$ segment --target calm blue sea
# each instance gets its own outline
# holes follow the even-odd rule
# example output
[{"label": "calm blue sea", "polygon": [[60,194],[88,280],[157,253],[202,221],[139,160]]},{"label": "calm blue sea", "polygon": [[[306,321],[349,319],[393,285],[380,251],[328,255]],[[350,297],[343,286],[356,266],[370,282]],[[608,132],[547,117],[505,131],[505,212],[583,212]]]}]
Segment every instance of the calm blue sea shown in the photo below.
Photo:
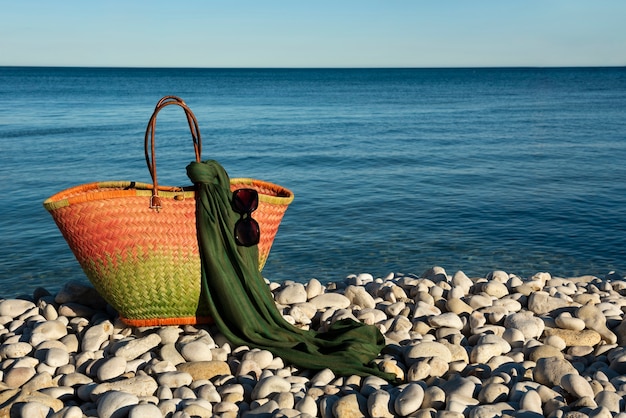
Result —
[{"label": "calm blue sea", "polygon": [[[155,104],[164,95],[182,96],[198,117],[204,143],[203,158],[218,159],[233,177],[256,177],[291,188],[296,196],[281,225],[264,274],[272,281],[338,280],[351,273],[368,272],[380,277],[390,272],[419,273],[434,265],[480,277],[497,268],[526,277],[543,270],[559,276],[590,274],[602,276],[611,271],[626,272],[626,68],[484,69],[327,69],[295,70],[266,69],[132,69],[0,67],[0,296],[11,297],[42,286],[53,292],[69,280],[87,280],[41,202],[56,191],[87,182],[109,180],[150,181],[143,154],[143,133]],[[161,184],[188,185],[185,168],[194,155],[182,113],[171,106],[159,116],[156,146]]]}]

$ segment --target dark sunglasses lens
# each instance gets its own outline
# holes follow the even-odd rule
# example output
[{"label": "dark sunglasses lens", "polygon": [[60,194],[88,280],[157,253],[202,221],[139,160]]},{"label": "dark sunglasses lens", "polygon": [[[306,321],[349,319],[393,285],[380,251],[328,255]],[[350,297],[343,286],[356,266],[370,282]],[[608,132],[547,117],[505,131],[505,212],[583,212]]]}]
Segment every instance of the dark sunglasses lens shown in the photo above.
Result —
[{"label": "dark sunglasses lens", "polygon": [[258,192],[253,189],[238,189],[233,192],[233,209],[238,213],[242,214],[251,212],[257,209],[258,205]]},{"label": "dark sunglasses lens", "polygon": [[247,218],[238,221],[235,225],[235,239],[237,244],[248,247],[258,244],[260,239],[260,229],[259,225],[256,220],[251,218]]}]

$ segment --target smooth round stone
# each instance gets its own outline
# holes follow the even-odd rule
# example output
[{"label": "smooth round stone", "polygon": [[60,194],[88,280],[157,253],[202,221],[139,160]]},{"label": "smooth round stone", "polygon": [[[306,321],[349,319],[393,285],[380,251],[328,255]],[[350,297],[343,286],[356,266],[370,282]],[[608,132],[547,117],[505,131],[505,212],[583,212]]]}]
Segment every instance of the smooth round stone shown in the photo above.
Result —
[{"label": "smooth round stone", "polygon": [[253,402],[250,405],[250,409],[248,414],[245,415],[255,417],[269,417],[277,415],[278,408],[278,404],[274,400],[270,400],[262,404],[260,404]]},{"label": "smooth round stone", "polygon": [[428,386],[424,391],[424,398],[420,409],[429,409],[427,408],[441,409],[445,405],[446,395],[443,389],[437,386]]},{"label": "smooth round stone", "polygon": [[313,298],[322,294],[323,292],[323,287],[320,281],[314,278],[310,279],[306,286],[307,297],[307,301]]},{"label": "smooth round stone", "polygon": [[206,361],[182,363],[176,366],[177,371],[188,374],[195,380],[202,380],[206,379],[209,380],[219,376],[226,376],[230,375],[231,371],[227,362],[216,360]]},{"label": "smooth round stone", "polygon": [[547,358],[540,358],[537,362],[532,374],[534,381],[549,387],[560,385],[562,377],[571,373],[577,373],[576,369],[566,360],[553,357],[549,357]]},{"label": "smooth round stone", "polygon": [[59,315],[56,309],[53,305],[49,304],[47,304],[43,307],[42,312],[42,314],[46,320],[53,320],[57,319]]},{"label": "smooth round stone", "polygon": [[216,414],[233,413],[235,417],[237,416],[237,412],[239,412],[239,406],[235,403],[222,401],[224,402],[219,402],[214,405],[213,409],[213,413]]},{"label": "smooth round stone", "polygon": [[552,346],[556,348],[561,351],[566,349],[567,345],[564,340],[560,337],[556,335],[549,335],[551,336],[547,336],[544,340],[544,344]]},{"label": "smooth round stone", "polygon": [[90,318],[95,314],[95,310],[87,306],[78,303],[68,302],[69,303],[62,304],[59,308],[59,315],[64,316],[70,318],[77,317]]},{"label": "smooth round stone", "polygon": [[192,417],[207,418],[211,418],[213,415],[213,408],[211,404],[205,405],[193,404],[189,404],[184,406],[182,410],[188,416]]},{"label": "smooth round stone", "polygon": [[437,328],[441,328],[443,327],[457,329],[459,330],[463,328],[463,323],[461,319],[457,314],[451,312],[447,312],[437,316],[430,317],[428,321],[431,326]]},{"label": "smooth round stone", "polygon": [[440,309],[435,306],[429,304],[422,301],[417,302],[417,303],[413,313],[414,321],[419,320],[427,318],[433,315],[439,315],[442,313]]},{"label": "smooth round stone", "polygon": [[569,312],[564,312],[555,317],[555,322],[557,326],[563,329],[577,331],[582,331],[585,327],[585,323],[583,319],[573,317]]},{"label": "smooth round stone", "polygon": [[307,301],[307,294],[306,289],[304,285],[300,283],[291,283],[275,293],[274,298],[276,302],[282,305],[289,305],[297,303],[302,303]]},{"label": "smooth round stone", "polygon": [[365,417],[367,412],[366,399],[359,394],[354,393],[341,397],[332,406],[333,415],[338,418],[359,417]]},{"label": "smooth round stone", "polygon": [[129,413],[133,406],[138,404],[139,400],[137,396],[128,393],[115,391],[111,391],[104,394],[98,401],[97,408],[99,418],[111,418],[124,417]]},{"label": "smooth round stone", "polygon": [[368,308],[372,309],[375,308],[376,304],[373,297],[366,291],[365,287],[359,286],[349,286],[345,289],[344,294],[350,301],[354,305],[364,308]]},{"label": "smooth round stone", "polygon": [[587,328],[591,329],[599,333],[604,341],[610,344],[613,344],[617,342],[617,336],[611,331],[610,331],[606,325],[606,318],[600,309],[598,309],[596,305],[588,304],[579,308],[576,313],[576,316],[584,321]]},{"label": "smooth round stone", "polygon": [[63,344],[64,344],[67,351],[71,353],[77,353],[79,349],[79,343],[78,336],[75,334],[69,334],[64,337],[62,337],[59,341]]},{"label": "smooth round stone", "polygon": [[514,328],[520,330],[523,334],[526,340],[535,338],[539,338],[545,329],[545,325],[542,319],[533,315],[533,313],[528,311],[521,311],[510,315],[505,318],[504,323],[504,328]]},{"label": "smooth round stone", "polygon": [[97,378],[101,381],[107,381],[118,377],[125,373],[127,365],[127,360],[121,357],[114,356],[107,359],[100,364],[96,372]]},{"label": "smooth round stone", "polygon": [[448,280],[447,274],[444,268],[440,266],[434,266],[428,269],[422,273],[421,277],[429,280],[435,283]]},{"label": "smooth round stone", "polygon": [[567,354],[571,355],[572,356],[583,357],[588,355],[594,352],[594,347],[590,346],[572,346],[567,349]]},{"label": "smooth round stone", "polygon": [[243,359],[239,364],[237,370],[237,375],[248,375],[256,377],[258,380],[262,374],[262,370],[256,362],[251,360],[247,360]]},{"label": "smooth round stone", "polygon": [[521,348],[524,344],[526,340],[524,334],[520,330],[513,328],[508,328],[503,332],[502,338],[509,343],[512,348]]},{"label": "smooth round stone", "polygon": [[[482,291],[488,295],[499,299],[509,294],[508,288],[504,283],[496,281],[491,281],[483,285]],[[508,280],[508,275],[507,278]]]},{"label": "smooth round stone", "polygon": [[522,308],[522,304],[519,300],[506,297],[508,298],[501,299],[494,301],[494,306],[501,307],[505,309],[510,313],[519,312]]},{"label": "smooth round stone", "polygon": [[129,341],[125,344],[120,346],[114,351],[114,355],[117,356],[122,357],[129,361],[134,359],[144,354],[160,344],[161,340],[158,334],[154,333],[141,338],[134,339]]},{"label": "smooth round stone", "polygon": [[553,346],[543,344],[530,348],[527,353],[526,358],[531,361],[537,362],[539,359],[553,357],[563,359],[564,356],[561,350]]},{"label": "smooth round stone", "polygon": [[618,392],[604,390],[598,393],[594,398],[598,406],[606,408],[611,412],[616,414],[624,410],[625,406],[625,402],[623,396],[617,393]]},{"label": "smooth round stone", "polygon": [[72,387],[80,385],[85,385],[92,382],[91,378],[81,373],[75,372],[66,374],[61,377],[59,381],[59,385],[65,386]]},{"label": "smooth round stone", "polygon": [[173,371],[171,372],[166,372],[158,376],[157,380],[159,384],[170,388],[174,388],[182,386],[189,385],[193,381],[193,377],[190,373],[179,371]]},{"label": "smooth round stone", "polygon": [[11,368],[22,367],[28,367],[35,368],[40,362],[36,358],[27,356],[16,360],[11,366]]},{"label": "smooth round stone", "polygon": [[128,415],[128,418],[153,418],[162,416],[160,409],[154,404],[147,403],[145,404],[139,404],[132,407]]},{"label": "smooth round stone", "polygon": [[472,308],[476,310],[490,306],[493,304],[493,300],[490,296],[483,294],[476,294],[478,295],[473,295],[469,297],[467,302]]},{"label": "smooth round stone", "polygon": [[442,388],[446,394],[446,399],[450,399],[450,397],[455,396],[462,398],[466,398],[471,399],[475,391],[477,384],[471,379],[463,377],[459,375],[456,375],[447,381],[442,384]]},{"label": "smooth round stone", "polygon": [[182,386],[177,388],[173,391],[173,398],[188,399],[193,399],[197,398],[197,397],[193,391],[193,390],[186,386]]},{"label": "smooth round stone", "polygon": [[547,292],[543,291],[537,291],[530,294],[528,300],[528,309],[533,313],[537,315],[543,315],[553,311],[559,309],[571,306],[576,306],[578,305],[565,299],[554,297]]},{"label": "smooth round stone", "polygon": [[520,409],[534,412],[543,416],[542,404],[542,400],[540,394],[535,390],[529,390],[523,394],[520,400]]},{"label": "smooth round stone", "polygon": [[270,351],[257,349],[254,349],[244,354],[243,360],[250,360],[255,362],[261,369],[265,369],[271,364],[274,359],[273,355]]},{"label": "smooth round stone", "polygon": [[14,342],[16,343],[4,344],[0,347],[0,357],[3,359],[17,359],[21,358],[30,354],[33,348],[29,343],[23,342]]},{"label": "smooth round stone", "polygon": [[[394,416],[389,409],[389,407],[391,396],[389,392],[381,390],[378,390],[368,396],[367,403],[368,413],[370,417],[377,418],[393,418]],[[315,414],[314,416],[318,413],[315,409]]]},{"label": "smooth round stone", "polygon": [[324,293],[309,300],[309,302],[315,306],[318,310],[330,308],[344,309],[349,307],[351,303],[349,299],[343,295],[338,293]]},{"label": "smooth round stone", "polygon": [[457,271],[453,276],[450,282],[453,287],[459,287],[465,290],[465,294],[467,294],[473,285],[473,281],[462,271]]},{"label": "smooth round stone", "polygon": [[407,416],[418,410],[421,406],[424,399],[424,390],[421,385],[414,383],[410,383],[405,387],[395,399],[394,404],[395,413],[401,416]]},{"label": "smooth round stone", "polygon": [[458,297],[454,297],[452,298],[448,298],[446,302],[446,309],[451,312],[456,314],[469,313],[471,314],[474,310],[473,308]]},{"label": "smooth round stone", "polygon": [[191,362],[200,361],[212,361],[212,354],[209,346],[201,341],[194,341],[186,344],[182,345],[180,349],[180,353],[186,360]]},{"label": "smooth round stone", "polygon": [[602,338],[598,332],[590,329],[585,329],[581,331],[577,331],[568,329],[552,328],[545,327],[544,334],[546,337],[557,336],[562,339],[567,347],[576,346],[586,346],[593,347],[601,342]]},{"label": "smooth round stone", "polygon": [[0,316],[7,316],[12,318],[16,318],[31,310],[37,306],[30,301],[18,299],[7,299],[0,302]]},{"label": "smooth round stone", "polygon": [[62,348],[51,348],[45,349],[40,351],[44,351],[44,355],[43,360],[46,364],[52,367],[58,367],[63,366],[69,363],[70,359],[69,354],[65,348],[61,349]]},{"label": "smooth round stone", "polygon": [[161,358],[165,361],[167,361],[175,366],[186,361],[184,357],[180,354],[173,343],[168,343],[163,345],[162,346],[160,352]]},{"label": "smooth round stone", "polygon": [[471,329],[473,330],[482,327],[486,324],[487,320],[484,314],[480,311],[475,311],[469,314],[469,324]]},{"label": "smooth round stone", "polygon": [[481,404],[490,404],[500,402],[504,402],[508,399],[509,391],[509,387],[501,383],[490,383],[485,385],[484,385],[479,393],[477,398]]},{"label": "smooth round stone", "polygon": [[253,400],[265,398],[269,397],[271,394],[275,393],[288,392],[291,388],[291,384],[285,379],[281,377],[277,376],[269,376],[259,381],[252,391],[252,398]]},{"label": "smooth round stone", "polygon": [[333,371],[329,369],[323,369],[315,374],[310,380],[310,387],[321,386],[325,386],[335,379],[335,375]]},{"label": "smooth round stone", "polygon": [[84,416],[82,410],[77,406],[66,406],[55,414],[54,417],[57,418],[83,418]]},{"label": "smooth round stone", "polygon": [[488,362],[492,358],[500,355],[504,353],[501,345],[494,343],[480,343],[472,348],[472,350],[470,353],[470,363],[476,363],[483,364]]},{"label": "smooth round stone", "polygon": [[295,324],[302,324],[307,325],[311,323],[312,316],[311,316],[303,309],[300,306],[296,305],[290,308],[288,313],[294,320]]},{"label": "smooth round stone", "polygon": [[31,339],[32,344],[37,345],[32,341],[35,339],[39,341],[39,342],[49,340],[57,340],[63,337],[68,334],[67,329],[67,325],[62,321],[58,319],[54,320],[50,320],[37,324],[33,329]]},{"label": "smooth round stone", "polygon": [[90,393],[91,399],[96,399],[106,392],[113,391],[117,391],[127,393],[129,393],[138,397],[151,396],[156,392],[158,385],[156,381],[152,377],[141,374],[134,377],[99,384],[94,386]]},{"label": "smooth round stone", "polygon": [[108,340],[113,333],[114,329],[113,325],[110,321],[106,320],[96,325],[89,327],[85,332],[82,338],[81,347],[82,351],[95,351],[99,350],[104,342]]},{"label": "smooth round stone", "polygon": [[503,353],[508,353],[511,349],[510,344],[502,337],[498,335],[492,334],[486,334],[481,336],[478,342],[478,345],[483,344],[495,344],[501,347]]},{"label": "smooth round stone", "polygon": [[425,341],[409,347],[408,348],[404,356],[407,364],[412,364],[421,358],[434,357],[439,357],[444,361],[449,363],[452,359],[452,354],[446,345],[433,341],[431,342]]},{"label": "smooth round stone", "polygon": [[300,400],[296,403],[295,408],[303,414],[307,414],[312,417],[318,416],[318,407],[316,401],[311,396],[307,395]]},{"label": "smooth round stone", "polygon": [[482,309],[481,311],[486,317],[490,324],[499,324],[505,316],[506,317],[510,312],[503,306],[492,306]]},{"label": "smooth round stone", "polygon": [[50,406],[44,404],[36,401],[31,401],[24,403],[20,409],[20,417],[30,418],[35,417],[45,417],[49,416],[52,411]]},{"label": "smooth round stone", "polygon": [[165,345],[168,344],[175,344],[178,339],[181,332],[180,327],[170,326],[165,326],[158,329],[157,333],[161,339],[161,344]]},{"label": "smooth round stone", "polygon": [[593,399],[595,395],[592,388],[590,384],[584,377],[577,374],[570,373],[563,376],[561,379],[560,385],[571,395],[577,398],[588,397]]},{"label": "smooth round stone", "polygon": [[25,383],[35,376],[36,372],[35,367],[14,367],[5,372],[4,375],[3,381],[7,386],[15,388],[20,387]]},{"label": "smooth round stone", "polygon": [[374,279],[373,275],[369,273],[359,273],[356,278],[357,282],[360,286],[364,286],[369,283],[373,283]]}]

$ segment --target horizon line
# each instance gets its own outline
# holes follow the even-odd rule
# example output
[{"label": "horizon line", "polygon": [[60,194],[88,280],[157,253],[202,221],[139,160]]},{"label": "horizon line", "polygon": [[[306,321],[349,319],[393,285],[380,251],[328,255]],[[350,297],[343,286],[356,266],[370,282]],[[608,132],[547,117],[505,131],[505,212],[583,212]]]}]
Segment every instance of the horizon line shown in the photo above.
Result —
[{"label": "horizon line", "polygon": [[174,66],[115,66],[83,65],[6,65],[0,64],[0,68],[40,68],[95,69],[171,69],[202,70],[399,70],[455,69],[551,69],[600,68],[626,68],[626,65],[546,65],[542,66],[536,65],[532,65],[472,66],[422,66],[418,67],[414,66],[358,66],[352,67],[344,66],[330,67],[291,67],[287,66],[267,67],[260,66],[240,67],[219,67],[183,66],[178,67]]}]

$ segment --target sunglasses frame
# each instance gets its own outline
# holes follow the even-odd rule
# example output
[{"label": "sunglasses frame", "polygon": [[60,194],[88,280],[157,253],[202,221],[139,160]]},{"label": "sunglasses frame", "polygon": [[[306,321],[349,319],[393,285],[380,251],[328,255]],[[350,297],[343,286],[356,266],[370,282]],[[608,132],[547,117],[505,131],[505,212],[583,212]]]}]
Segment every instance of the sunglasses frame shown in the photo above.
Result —
[{"label": "sunglasses frame", "polygon": [[252,214],[258,207],[258,192],[254,189],[245,188],[238,189],[233,192],[231,205],[233,210],[241,216],[235,224],[234,231],[235,242],[241,246],[250,247],[258,244],[260,240],[260,227],[257,221],[252,218]]}]

